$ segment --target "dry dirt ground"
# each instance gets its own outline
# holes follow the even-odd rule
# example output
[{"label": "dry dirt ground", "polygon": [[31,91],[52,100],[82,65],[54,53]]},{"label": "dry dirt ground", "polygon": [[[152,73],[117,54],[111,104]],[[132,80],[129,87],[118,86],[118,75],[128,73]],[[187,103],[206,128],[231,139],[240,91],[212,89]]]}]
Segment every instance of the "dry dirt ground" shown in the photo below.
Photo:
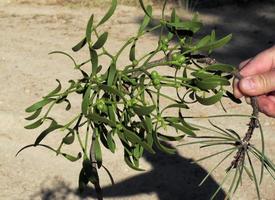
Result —
[{"label": "dry dirt ground", "polygon": [[[96,8],[71,8],[55,5],[10,3],[6,0],[0,0],[0,78],[1,82],[0,103],[0,200],[58,199],[88,199],[88,195],[94,196],[93,190],[87,192],[81,196],[76,193],[78,174],[82,162],[73,163],[56,156],[47,150],[38,148],[28,149],[15,158],[16,153],[22,146],[32,143],[39,130],[28,131],[23,128],[26,124],[24,109],[33,102],[38,100],[56,85],[55,78],[60,79],[64,83],[69,79],[78,77],[71,64],[65,57],[53,55],[49,56],[48,52],[55,50],[61,50],[69,52],[71,47],[78,42],[84,34],[86,22],[92,12],[97,16],[102,16],[104,10]],[[190,165],[190,159],[199,158],[209,152],[201,152],[198,147],[186,148],[178,148],[178,153],[174,156],[158,154],[155,158],[147,154],[141,163],[146,172],[136,172],[126,167],[122,160],[122,150],[119,148],[116,156],[104,150],[104,163],[112,173],[116,183],[115,187],[110,187],[110,182],[105,172],[101,172],[101,181],[106,199],[161,200],[201,200],[208,199],[222,179],[225,167],[217,171],[206,184],[199,188],[197,186],[200,181],[217,161],[215,159],[197,164]],[[223,7],[216,9],[201,10],[201,15],[206,25],[206,31],[216,28],[219,35],[233,32],[235,37],[231,44],[215,55],[221,60],[235,64],[248,57],[273,44],[275,27],[275,8],[270,5],[255,5],[255,6],[240,8],[235,6]],[[125,39],[132,35],[137,30],[142,12],[137,8],[120,5],[113,18],[102,27],[110,32],[110,42],[106,45],[110,51],[115,52]],[[266,141],[266,151],[275,162],[275,120],[261,115]],[[256,199],[256,194],[253,184],[245,178],[241,187],[233,199],[240,200],[249,200]],[[262,198],[268,200],[275,200],[274,181],[267,175],[261,186]],[[235,118],[216,121],[229,128],[233,128],[242,132],[246,129],[245,124],[247,120]],[[231,113],[243,113],[250,114],[250,107],[245,104],[235,105],[227,101],[226,106]],[[193,108],[198,116],[223,112],[218,105],[207,108]],[[150,50],[156,42],[156,35],[152,34],[145,38],[140,48],[144,50]],[[60,108],[56,111],[55,116],[65,120],[71,117]],[[58,136],[53,134],[48,138],[47,142],[55,144]],[[89,55],[85,53],[81,55],[73,54],[80,61]],[[253,140],[258,145],[260,140],[258,133]],[[217,199],[224,199],[224,192],[221,192]],[[74,107],[71,112],[77,112],[80,107]],[[121,63],[127,62],[127,54],[125,56]],[[72,103],[77,103],[79,99],[73,99]],[[187,17],[188,13],[182,15]],[[78,147],[73,147],[75,151]]]}]

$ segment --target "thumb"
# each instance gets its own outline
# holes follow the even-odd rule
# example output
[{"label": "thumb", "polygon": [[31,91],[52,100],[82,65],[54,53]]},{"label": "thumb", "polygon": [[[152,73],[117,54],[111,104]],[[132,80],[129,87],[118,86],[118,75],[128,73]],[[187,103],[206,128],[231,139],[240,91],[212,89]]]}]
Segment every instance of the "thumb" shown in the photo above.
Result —
[{"label": "thumb", "polygon": [[275,91],[275,70],[274,70],[262,74],[245,77],[239,81],[239,88],[242,94],[246,95],[247,96],[257,96],[269,93],[270,92]]}]

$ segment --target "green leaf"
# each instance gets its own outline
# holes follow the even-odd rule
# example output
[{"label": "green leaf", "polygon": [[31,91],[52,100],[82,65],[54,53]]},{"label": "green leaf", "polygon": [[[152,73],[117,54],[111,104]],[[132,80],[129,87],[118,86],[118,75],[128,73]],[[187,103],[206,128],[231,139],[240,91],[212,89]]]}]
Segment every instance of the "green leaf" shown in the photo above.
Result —
[{"label": "green leaf", "polygon": [[[145,118],[146,119],[142,120],[142,122],[144,125],[146,132],[147,132],[146,139],[147,144],[152,147],[153,143],[153,139],[152,135],[153,127],[152,120],[150,116],[145,116]],[[139,130],[142,131],[142,130],[143,129]]]},{"label": "green leaf", "polygon": [[82,104],[81,109],[82,107],[82,112],[85,116],[86,115],[88,114],[88,110],[90,102],[90,95],[91,91],[91,87],[90,84],[87,88],[83,97]]},{"label": "green leaf", "polygon": [[157,136],[157,134],[154,130],[152,134],[154,142],[157,148],[163,152],[167,153],[168,154],[174,154],[176,153],[176,149],[167,147],[161,144]]},{"label": "green leaf", "polygon": [[146,129],[146,131],[149,133],[151,133],[153,129],[153,127],[152,120],[150,116],[145,116],[145,124],[144,122]]},{"label": "green leaf", "polygon": [[26,129],[34,129],[38,127],[43,123],[43,119],[40,119],[35,122],[31,124],[24,127]]},{"label": "green leaf", "polygon": [[98,88],[103,90],[111,94],[112,94],[116,95],[120,97],[125,101],[126,101],[125,97],[124,97],[123,93],[122,93],[118,90],[117,89],[107,85],[102,85],[104,84],[100,85],[99,84]]},{"label": "green leaf", "polygon": [[135,55],[135,51],[136,43],[134,43],[131,47],[129,55],[130,62],[131,60],[132,62],[136,59]]},{"label": "green leaf", "polygon": [[[216,39],[216,34],[215,30],[212,30],[210,37],[210,42],[214,42]],[[208,52],[210,55],[212,52],[211,48]]]},{"label": "green leaf", "polygon": [[[75,69],[79,67],[78,66],[75,60],[72,56],[65,52],[61,51],[53,51],[49,53],[49,55],[54,54],[62,54],[66,56],[71,59],[74,64]],[[57,80],[59,83],[59,84],[61,83]]]},{"label": "green leaf", "polygon": [[186,122],[180,111],[179,112],[179,119],[180,123],[183,123],[181,124],[191,130],[195,131],[199,131],[200,129],[190,125],[190,124]]},{"label": "green leaf", "polygon": [[93,46],[92,48],[95,49],[99,49],[103,47],[107,40],[108,36],[108,32],[105,32],[101,35],[100,35],[97,41]]},{"label": "green leaf", "polygon": [[174,128],[179,130],[191,136],[196,136],[194,132],[190,128],[186,126],[182,123],[182,124],[175,123],[171,121],[168,119],[166,120],[168,121],[170,126],[174,127]]},{"label": "green leaf", "polygon": [[259,188],[259,183],[258,183],[256,174],[254,169],[253,164],[250,157],[248,152],[246,152],[247,157],[249,162],[250,167],[252,172],[253,178],[255,185],[257,193],[258,199],[261,199]]},{"label": "green leaf", "polygon": [[124,132],[119,131],[121,130],[115,129],[114,130],[117,134],[120,140],[125,148],[123,148],[127,151],[129,155],[132,155],[130,151],[131,150],[126,149],[129,148],[130,148],[128,142],[125,137],[123,133]]},{"label": "green leaf", "polygon": [[216,103],[221,99],[223,95],[223,91],[222,90],[220,91],[216,94],[210,97],[205,98],[201,97],[196,94],[196,97],[197,101],[203,105],[212,105]]},{"label": "green leaf", "polygon": [[42,110],[42,108],[41,108],[37,110],[32,114],[32,115],[24,119],[29,120],[33,120],[37,118],[40,114]]},{"label": "green leaf", "polygon": [[237,138],[237,139],[241,140],[241,139],[238,133],[232,129],[225,129]]},{"label": "green leaf", "polygon": [[197,48],[200,48],[205,46],[210,42],[211,38],[208,34],[207,36],[203,37],[196,45]]},{"label": "green leaf", "polygon": [[[88,80],[89,79],[89,75],[84,71],[80,69],[81,74],[82,73],[84,81],[85,79]],[[77,85],[81,85],[81,83],[77,83]]]},{"label": "green leaf", "polygon": [[36,111],[41,108],[53,101],[56,99],[50,98],[46,98],[32,105],[25,110],[25,111],[29,113],[32,112]]},{"label": "green leaf", "polygon": [[49,127],[43,131],[42,132],[36,139],[34,145],[36,146],[50,133],[64,126],[57,124],[57,122],[53,120]]},{"label": "green leaf", "polygon": [[82,157],[82,154],[79,152],[77,156],[73,156],[69,154],[63,153],[60,154],[64,156],[64,157],[72,162],[74,162],[78,160]]},{"label": "green leaf", "polygon": [[201,89],[207,90],[209,89],[213,89],[217,87],[218,86],[229,86],[230,84],[230,83],[226,78],[217,76],[211,76],[211,77],[203,79],[204,80],[195,80],[195,82],[196,86],[197,86]]},{"label": "green leaf", "polygon": [[150,13],[149,13],[145,7],[145,4],[144,6],[143,0],[139,0],[139,4],[140,2],[141,7],[146,15],[151,18],[152,17]]},{"label": "green leaf", "polygon": [[[224,136],[229,139],[226,140],[230,140],[230,138],[234,140],[241,140],[241,139],[239,135],[234,133],[235,132],[227,131],[225,130],[213,123],[212,121],[208,120],[211,125],[218,130],[220,131],[218,131],[212,130],[215,132],[222,135],[223,136]],[[236,136],[238,137],[234,137],[234,135]]]},{"label": "green leaf", "polygon": [[155,109],[156,108],[155,105],[150,105],[152,106],[133,106],[133,109],[136,114],[140,116],[146,115],[150,115]]},{"label": "green leaf", "polygon": [[182,77],[185,78],[187,78],[187,71],[186,66],[183,71]]},{"label": "green leaf", "polygon": [[185,104],[183,103],[179,103],[181,104],[171,104],[166,107],[162,110],[162,112],[166,110],[166,109],[173,108],[180,108],[189,109],[189,107]]},{"label": "green leaf", "polygon": [[107,142],[106,136],[107,136],[108,131],[105,126],[104,124],[98,124],[96,128],[96,131],[99,135],[100,140],[102,144],[103,144],[105,148],[109,149]]},{"label": "green leaf", "polygon": [[80,49],[84,47],[87,42],[86,40],[86,36],[85,38],[81,40],[78,44],[73,47],[72,50],[75,52],[79,51]]},{"label": "green leaf", "polygon": [[62,140],[63,143],[67,145],[69,145],[73,143],[75,138],[75,135],[73,130],[70,130],[70,131]]},{"label": "green leaf", "polygon": [[174,23],[178,23],[180,20],[176,13],[176,11],[174,7],[171,13],[171,22]]},{"label": "green leaf", "polygon": [[207,83],[207,81],[211,82],[212,80],[212,82],[216,81],[220,83],[219,84],[224,86],[225,85],[231,85],[231,83],[224,77],[217,76],[214,76],[207,78],[202,81],[206,81]]},{"label": "green leaf", "polygon": [[241,104],[242,102],[242,101],[234,96],[231,92],[227,91],[226,92],[227,97],[233,101],[234,102],[238,104]]},{"label": "green leaf", "polygon": [[128,128],[123,127],[123,130],[125,134],[124,134],[126,139],[128,139],[131,143],[135,144],[139,144],[140,145],[146,150],[150,153],[154,154],[155,152],[147,143],[142,141],[140,137],[138,137],[136,133],[132,131],[127,129]]},{"label": "green leaf", "polygon": [[212,30],[211,32],[210,41],[212,42],[216,40],[216,34],[215,30]]},{"label": "green leaf", "polygon": [[150,15],[151,17],[152,15],[152,6],[150,5],[148,5],[146,9],[146,10],[148,14],[147,16],[147,13],[144,17],[143,22],[142,22],[138,32],[138,34],[141,34],[149,24],[151,19]]},{"label": "green leaf", "polygon": [[133,156],[137,161],[142,157],[143,153],[143,147],[139,145],[136,145],[134,149],[133,150]]},{"label": "green leaf", "polygon": [[93,25],[94,15],[92,14],[87,24],[86,31],[86,40],[90,48],[91,44],[91,36],[93,29]]},{"label": "green leaf", "polygon": [[91,48],[89,49],[90,51],[90,55],[92,67],[92,76],[94,76],[96,74],[98,65],[98,56],[96,50],[95,50]]},{"label": "green leaf", "polygon": [[185,135],[175,136],[170,136],[164,135],[160,133],[157,133],[157,137],[165,141],[179,141],[185,137]]},{"label": "green leaf", "polygon": [[145,94],[144,90],[145,86],[144,87],[145,78],[145,74],[141,75],[141,76],[139,80],[140,84],[140,89],[142,92],[140,95],[141,100],[144,101],[145,101],[145,95],[143,94]]},{"label": "green leaf", "polygon": [[51,97],[53,95],[58,94],[56,93],[60,92],[61,88],[61,84],[59,80],[57,78],[56,80],[58,83],[58,85],[56,89],[55,89],[46,96],[47,97]]},{"label": "green leaf", "polygon": [[201,29],[202,25],[202,23],[198,22],[191,21],[187,21],[185,22],[168,22],[167,25],[168,28],[173,28],[177,30],[182,30],[193,31],[191,32],[195,33]]},{"label": "green leaf", "polygon": [[97,69],[96,73],[99,73],[102,69],[103,68],[102,65],[99,65]]},{"label": "green leaf", "polygon": [[195,82],[196,86],[203,90],[215,89],[216,87],[220,86],[220,82],[216,81],[213,81],[209,80],[211,81],[203,80],[195,80]]},{"label": "green leaf", "polygon": [[207,78],[211,78],[209,77],[215,76],[213,74],[205,71],[206,70],[200,69],[202,70],[195,71],[191,73],[191,75],[197,78],[206,79]]},{"label": "green leaf", "polygon": [[65,109],[67,111],[71,109],[71,104],[69,100],[67,99],[63,100],[68,103],[67,104],[67,105]]},{"label": "green leaf", "polygon": [[124,160],[127,165],[131,168],[137,171],[145,171],[145,170],[135,166],[132,162],[130,157],[126,151],[124,154]]},{"label": "green leaf", "polygon": [[116,146],[114,141],[112,137],[112,131],[109,131],[107,134],[107,143],[109,148],[112,153],[114,153],[115,152]]},{"label": "green leaf", "polygon": [[116,69],[116,65],[113,63],[112,63],[109,68],[108,71],[108,75],[107,84],[108,86],[112,86],[113,84],[114,79],[116,75],[117,70]]},{"label": "green leaf", "polygon": [[204,69],[207,71],[214,72],[219,71],[229,73],[233,71],[234,71],[235,67],[231,65],[223,64],[213,64],[215,65],[210,65],[205,67]]},{"label": "green leaf", "polygon": [[196,50],[203,51],[209,51],[213,50],[217,48],[219,48],[223,46],[229,42],[232,38],[232,34],[230,34],[221,39],[213,42],[211,42],[207,45],[203,46],[205,47],[196,48]]},{"label": "green leaf", "polygon": [[56,101],[56,104],[59,104],[65,101],[67,97],[67,95],[64,96],[62,95],[58,97]]},{"label": "green leaf", "polygon": [[191,130],[196,131],[200,130],[201,129],[192,126],[185,121],[183,116],[182,115],[180,111],[179,113],[179,117],[165,117],[165,120],[169,122],[176,123],[180,123],[187,128]]},{"label": "green leaf", "polygon": [[[56,154],[57,152],[57,150],[56,150],[51,147],[47,145],[42,144],[34,145],[36,144],[33,144],[25,146],[18,151],[16,155],[16,156],[24,150],[31,147],[35,147],[38,146],[43,147],[55,152]],[[75,161],[79,160],[81,157],[82,156],[81,153],[78,153],[77,157],[64,153],[61,153],[61,155],[62,155],[69,160],[74,162]]]},{"label": "green leaf", "polygon": [[161,16],[163,16],[160,18],[165,20],[165,11],[167,3],[168,0],[164,0],[162,8],[162,12]]},{"label": "green leaf", "polygon": [[110,120],[112,121],[116,121],[116,119],[113,105],[109,105],[107,106],[108,110],[108,115]]},{"label": "green leaf", "polygon": [[87,185],[89,181],[88,178],[85,173],[84,169],[82,168],[79,175],[78,184],[78,188],[80,193],[82,193]]},{"label": "green leaf", "polygon": [[98,24],[97,26],[98,26],[106,22],[113,14],[117,6],[117,0],[112,0],[112,2],[111,6],[105,15]]},{"label": "green leaf", "polygon": [[94,167],[93,166],[90,160],[86,158],[85,160],[84,158],[82,165],[83,163],[83,168],[86,175],[89,181],[93,183],[93,184],[97,184],[99,183],[99,179],[97,169]]},{"label": "green leaf", "polygon": [[96,137],[95,141],[94,139],[94,144],[93,148],[94,146],[95,160],[96,158],[98,168],[100,168],[102,165],[102,154],[100,144],[98,140],[98,137]]},{"label": "green leaf", "polygon": [[91,120],[107,124],[112,127],[114,127],[112,128],[116,127],[116,122],[111,121],[104,117],[102,117],[99,115],[94,113],[90,113],[91,114],[87,115],[87,118]]}]

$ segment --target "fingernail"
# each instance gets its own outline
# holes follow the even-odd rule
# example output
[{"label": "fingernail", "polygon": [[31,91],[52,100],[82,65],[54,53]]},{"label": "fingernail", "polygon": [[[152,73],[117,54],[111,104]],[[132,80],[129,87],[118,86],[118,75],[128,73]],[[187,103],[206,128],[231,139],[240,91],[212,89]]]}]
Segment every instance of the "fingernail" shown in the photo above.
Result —
[{"label": "fingernail", "polygon": [[242,85],[243,89],[250,90],[254,90],[256,88],[256,84],[254,79],[249,77],[242,80]]}]

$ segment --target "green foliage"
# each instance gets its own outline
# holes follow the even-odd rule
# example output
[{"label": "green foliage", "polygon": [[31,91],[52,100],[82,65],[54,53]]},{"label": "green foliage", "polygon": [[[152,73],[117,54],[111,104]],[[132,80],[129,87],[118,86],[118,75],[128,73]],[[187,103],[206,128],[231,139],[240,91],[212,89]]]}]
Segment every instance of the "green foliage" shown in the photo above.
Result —
[{"label": "green foliage", "polygon": [[[214,31],[201,39],[192,39],[202,27],[202,23],[195,17],[189,21],[182,21],[173,9],[170,20],[165,18],[165,1],[162,16],[155,27],[147,27],[153,17],[152,7],[144,5],[142,0],[139,1],[145,13],[144,18],[136,35],[130,38],[115,54],[111,54],[105,47],[108,37],[108,32],[100,33],[100,26],[112,16],[117,6],[117,1],[113,0],[109,9],[96,25],[93,14],[88,21],[85,36],[72,50],[78,52],[86,45],[91,57],[79,65],[72,56],[65,52],[55,51],[50,54],[62,54],[72,60],[74,69],[80,72],[81,78],[74,80],[69,80],[70,86],[63,90],[59,79],[57,88],[46,95],[39,101],[26,109],[27,113],[33,113],[25,120],[36,121],[25,127],[27,129],[34,129],[50,121],[49,127],[42,131],[33,144],[23,147],[18,153],[27,148],[38,146],[47,148],[71,161],[76,161],[83,157],[82,168],[79,175],[79,190],[83,190],[89,182],[94,185],[99,199],[102,199],[98,173],[98,169],[105,169],[114,183],[110,173],[104,165],[104,156],[101,148],[105,148],[115,153],[117,145],[121,145],[124,149],[124,160],[127,165],[136,170],[142,170],[139,165],[139,160],[143,154],[144,150],[154,154],[156,148],[169,154],[175,153],[175,149],[164,145],[164,141],[179,141],[186,136],[199,140],[188,144],[202,143],[202,148],[218,145],[229,145],[230,148],[198,160],[197,162],[226,152],[230,152],[213,170],[215,169],[234,152],[243,148],[241,137],[233,130],[225,130],[211,123],[216,130],[206,129],[219,134],[219,136],[197,136],[198,132],[203,128],[188,122],[182,111],[189,109],[191,104],[207,106],[219,103],[226,97],[237,103],[241,103],[226,89],[230,84],[230,79],[236,74],[236,69],[231,65],[214,62],[210,55],[214,50],[223,46],[231,40],[232,35],[217,39]],[[226,175],[235,171],[233,182],[229,190],[229,194],[234,193],[239,185],[243,172],[251,174],[258,190],[258,183],[249,153],[256,157],[274,178],[275,166],[264,154],[252,145],[246,144],[248,167],[245,163],[246,159],[240,159],[236,165],[232,166],[227,170]],[[81,109],[67,124],[60,124],[57,120],[50,117],[51,110],[58,104],[66,104],[66,110],[70,110],[71,106],[69,97],[73,94],[82,96]],[[141,37],[155,30],[160,31],[158,44],[152,52],[146,53],[138,58],[136,54],[136,45]],[[66,132],[57,150],[42,143],[46,137],[56,131]],[[80,152],[76,157],[62,152],[63,145],[72,145],[76,140],[80,146]],[[123,51],[125,51],[129,47],[129,64],[119,68],[117,62]],[[98,59],[103,56],[107,57],[110,62],[108,68],[104,73]],[[158,67],[168,66],[175,76],[163,75]],[[170,109],[178,110],[178,115],[170,116],[164,112]],[[176,99],[165,92],[164,88],[168,88],[177,95]],[[91,64],[91,71],[83,71],[82,66]],[[172,135],[167,134],[167,127],[174,129],[176,133]],[[160,54],[164,55],[162,59],[156,59]],[[162,99],[169,103],[163,106]],[[81,127],[86,127],[86,131],[80,130]],[[92,36],[96,36],[97,40],[93,41]],[[226,115],[211,117],[228,117]],[[178,91],[184,89],[184,93]]]}]

